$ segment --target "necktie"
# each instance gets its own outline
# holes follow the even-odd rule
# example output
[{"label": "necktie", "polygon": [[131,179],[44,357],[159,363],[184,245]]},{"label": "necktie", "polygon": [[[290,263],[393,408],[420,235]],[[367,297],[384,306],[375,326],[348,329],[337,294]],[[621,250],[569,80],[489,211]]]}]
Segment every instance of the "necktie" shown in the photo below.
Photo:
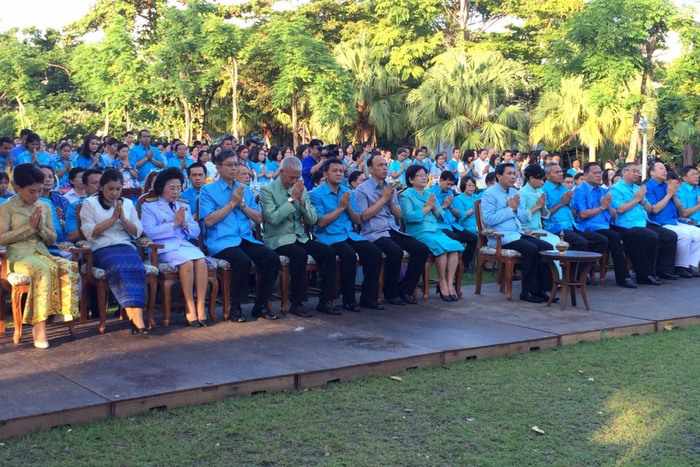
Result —
[{"label": "necktie", "polygon": [[172,211],[175,212],[176,210],[176,206],[174,202],[170,202],[168,203]]}]

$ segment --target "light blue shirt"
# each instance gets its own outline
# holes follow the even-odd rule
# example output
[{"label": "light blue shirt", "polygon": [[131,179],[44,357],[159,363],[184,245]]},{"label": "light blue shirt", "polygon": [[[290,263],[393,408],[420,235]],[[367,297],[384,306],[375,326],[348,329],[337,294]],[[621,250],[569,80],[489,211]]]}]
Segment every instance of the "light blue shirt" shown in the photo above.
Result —
[{"label": "light blue shirt", "polygon": [[[537,230],[542,230],[543,226],[542,219],[543,219],[542,210],[537,210],[534,214],[530,211],[537,203],[544,192],[542,188],[534,188],[528,183],[526,183],[519,192],[520,193],[521,205],[527,210],[528,220],[523,223],[523,229],[528,231]],[[544,217],[548,217],[549,213],[545,205],[544,210]]]},{"label": "light blue shirt", "polygon": [[[440,225],[441,229],[446,230],[456,229],[462,232],[463,228],[449,209],[443,209]],[[429,188],[428,192],[435,195],[436,199],[436,204],[441,207],[446,199],[450,196],[455,197],[455,193],[451,188],[445,191],[441,190],[439,183],[437,183]]]},{"label": "light blue shirt", "polygon": [[[180,201],[175,201],[172,206],[162,197],[155,201],[143,203],[141,216],[144,234],[156,243],[163,245],[163,248],[159,249],[159,253],[164,253],[177,250],[184,243],[189,243],[188,240],[193,239],[198,239],[200,232],[199,224],[194,220],[187,203]],[[174,222],[175,221],[176,213],[181,207],[185,207],[185,221],[183,226],[176,226]]]},{"label": "light blue shirt", "polygon": [[[252,243],[263,244],[254,238],[251,219],[246,216],[239,205],[228,213],[221,221],[207,228],[205,241],[210,255],[214,255],[227,248],[239,246],[244,239]],[[210,214],[226,205],[231,199],[232,191],[243,185],[237,182],[230,186],[222,179],[202,187],[200,193],[200,219],[204,219]],[[249,188],[245,186],[243,198],[248,208],[261,211],[253,193]]]},{"label": "light blue shirt", "polygon": [[473,233],[477,233],[478,229],[476,221],[476,216],[474,210],[474,204],[476,200],[480,199],[480,194],[475,193],[471,195],[465,193],[461,193],[453,200],[452,207],[455,210],[459,212],[459,217],[457,221],[462,228]]},{"label": "light blue shirt", "polygon": [[92,157],[86,156],[79,154],[75,154],[72,158],[72,166],[75,168],[89,169],[93,168],[103,170],[106,166],[102,165],[102,160],[99,156],[96,161],[93,161]]},{"label": "light blue shirt", "polygon": [[65,217],[65,223],[64,228],[66,236],[72,233],[79,231],[78,218],[77,213],[77,209],[82,203],[84,199],[82,199],[69,205]]},{"label": "light blue shirt", "polygon": [[[180,169],[180,163],[181,161],[174,152],[171,157],[167,159],[167,168],[173,167],[174,168]],[[185,155],[185,166],[181,169],[183,176],[187,177],[187,169],[194,161],[189,155]]]},{"label": "light blue shirt", "polygon": [[[129,152],[129,161],[132,167],[136,167],[137,162],[143,159],[148,150],[152,151],[153,159],[160,162],[165,166],[166,164],[166,160],[161,154],[158,148],[154,146],[150,146],[148,149],[139,144],[133,146]],[[157,166],[152,161],[148,161],[138,169],[139,180],[142,184],[148,175],[153,171],[161,169]]]},{"label": "light blue shirt", "polygon": [[57,207],[52,201],[49,197],[42,196],[40,199],[45,202],[45,204],[49,206],[51,213],[53,225],[57,236],[55,243],[56,244],[66,241],[66,233],[63,222],[61,220],[58,213]]},{"label": "light blue shirt", "polygon": [[[544,222],[545,229],[553,233],[558,234],[563,230],[573,230],[575,226],[573,212],[569,206],[565,205],[560,208],[549,216]],[[546,208],[551,211],[552,207],[560,203],[562,196],[569,191],[563,184],[556,184],[546,180],[543,189],[546,196]]]},{"label": "light blue shirt", "polygon": [[[625,228],[646,227],[648,220],[647,212],[643,206],[639,203],[624,213],[618,212],[617,216],[613,223],[616,225]],[[624,180],[620,180],[611,187],[610,191],[612,199],[611,203],[612,207],[616,209],[632,200],[634,196],[640,188],[637,184],[626,184]],[[643,202],[647,201],[644,198]]]},{"label": "light blue shirt", "polygon": [[599,186],[594,186],[586,182],[582,182],[577,188],[572,199],[572,204],[577,214],[577,227],[584,232],[609,229],[611,217],[609,211],[605,210],[591,217],[584,219],[580,217],[580,213],[584,211],[600,207],[602,198],[606,195],[608,190]]},{"label": "light blue shirt", "polygon": [[[352,221],[348,213],[344,210],[334,221],[324,227],[316,225],[314,230],[316,239],[325,245],[330,245],[350,239],[354,241],[361,241],[366,239],[354,231]],[[325,182],[309,192],[310,200],[316,211],[319,219],[338,208],[341,199],[346,192],[351,192],[350,206],[353,207],[352,199],[353,195],[352,191],[345,186],[339,185],[337,192],[333,192],[329,184]]]},{"label": "light blue shirt", "polygon": [[[36,161],[38,165],[44,165],[53,166],[54,159],[49,153],[42,151],[38,151],[36,154]],[[25,151],[20,154],[16,157],[15,165],[23,164],[32,162],[32,155],[29,151]]]},{"label": "light blue shirt", "polygon": [[[504,245],[520,239],[522,232],[522,225],[528,221],[529,217],[527,210],[521,202],[516,212],[508,206],[508,200],[519,193],[515,188],[511,187],[506,191],[498,182],[484,191],[481,197],[481,210],[482,220],[486,228],[492,229],[504,235],[501,243]],[[495,246],[495,239],[489,239],[489,246]]]},{"label": "light blue shirt", "polygon": [[[699,203],[700,193],[700,187],[683,182],[680,186],[676,194],[683,208],[687,209],[695,207]],[[700,211],[697,211],[690,216],[690,220],[700,223]]]},{"label": "light blue shirt", "polygon": [[443,214],[442,208],[436,203],[435,208],[427,213],[424,213],[423,210],[431,194],[427,189],[421,193],[413,188],[408,188],[402,192],[399,198],[406,230],[406,234],[416,237],[425,233],[434,233],[439,231]]},{"label": "light blue shirt", "polygon": [[195,217],[198,212],[198,205],[200,194],[200,190],[195,189],[194,187],[190,187],[181,193],[181,198],[187,202],[190,207],[190,211]]},{"label": "light blue shirt", "polygon": [[[400,231],[395,218],[390,209],[389,203],[385,203],[376,215],[362,223],[361,235],[370,241],[374,241],[380,238],[389,237],[391,229],[397,232]],[[379,183],[373,178],[369,178],[355,189],[357,212],[362,213],[370,206],[377,202],[381,196],[386,185],[385,181]],[[398,199],[395,194],[390,204],[398,205]]]}]

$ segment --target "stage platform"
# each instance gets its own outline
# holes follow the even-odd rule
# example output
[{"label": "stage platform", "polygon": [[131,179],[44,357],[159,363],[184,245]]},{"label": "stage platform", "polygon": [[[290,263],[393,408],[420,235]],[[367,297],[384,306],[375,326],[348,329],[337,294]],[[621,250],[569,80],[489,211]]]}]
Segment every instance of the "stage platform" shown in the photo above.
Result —
[{"label": "stage platform", "polygon": [[446,364],[453,361],[507,355],[609,337],[642,334],[700,323],[700,304],[696,302],[699,279],[672,281],[661,287],[642,287],[636,290],[617,288],[609,278],[605,287],[589,287],[591,309],[529,304],[515,300],[509,303],[494,285],[487,285],[482,296],[473,296],[473,286],[464,287],[465,299],[451,304],[434,297],[415,306],[389,307],[382,312],[364,310],[339,316],[320,315],[307,319],[288,316],[278,321],[259,320],[253,323],[219,322],[205,329],[186,328],[178,324],[156,330],[153,336],[143,338],[130,336],[124,322],[112,320],[105,335],[96,335],[96,323],[78,326],[74,338],[67,335],[64,327],[53,330],[58,335],[49,351],[34,350],[26,333],[21,346],[12,346],[9,332],[0,339],[0,439],[52,427],[213,401],[232,396],[315,387],[368,375],[391,375],[408,369]]}]

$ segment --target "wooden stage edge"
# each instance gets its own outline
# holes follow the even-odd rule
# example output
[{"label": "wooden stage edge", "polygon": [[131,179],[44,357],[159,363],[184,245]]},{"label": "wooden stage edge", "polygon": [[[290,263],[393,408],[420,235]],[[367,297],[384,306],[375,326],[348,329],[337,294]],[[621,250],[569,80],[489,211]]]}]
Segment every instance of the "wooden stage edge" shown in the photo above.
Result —
[{"label": "wooden stage edge", "polygon": [[209,403],[232,397],[274,392],[299,390],[322,387],[334,383],[348,381],[361,377],[393,375],[414,369],[440,366],[459,361],[499,357],[538,351],[583,342],[591,342],[605,339],[661,332],[700,324],[700,315],[670,320],[652,321],[642,324],[567,334],[482,347],[446,350],[407,357],[317,371],[304,372],[259,379],[214,385],[209,385],[196,388],[97,404],[43,414],[0,421],[0,439],[15,437],[29,433],[64,426],[87,423],[114,417],[126,417],[153,411]]}]

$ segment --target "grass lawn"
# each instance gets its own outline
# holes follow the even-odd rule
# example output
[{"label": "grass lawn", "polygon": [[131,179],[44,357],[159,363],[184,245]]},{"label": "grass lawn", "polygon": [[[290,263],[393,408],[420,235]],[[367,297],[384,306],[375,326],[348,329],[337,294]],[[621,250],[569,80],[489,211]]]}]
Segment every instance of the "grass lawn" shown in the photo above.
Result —
[{"label": "grass lawn", "polygon": [[[609,465],[700,466],[700,328],[696,328],[590,343],[506,358],[458,363],[442,368],[416,370],[401,374],[402,382],[386,377],[374,377],[298,393],[265,394],[206,405],[53,430],[3,442],[0,446],[0,465],[81,466],[106,465],[122,466],[339,465],[402,465],[576,466]],[[531,427],[538,426],[545,434],[535,433]]]}]

